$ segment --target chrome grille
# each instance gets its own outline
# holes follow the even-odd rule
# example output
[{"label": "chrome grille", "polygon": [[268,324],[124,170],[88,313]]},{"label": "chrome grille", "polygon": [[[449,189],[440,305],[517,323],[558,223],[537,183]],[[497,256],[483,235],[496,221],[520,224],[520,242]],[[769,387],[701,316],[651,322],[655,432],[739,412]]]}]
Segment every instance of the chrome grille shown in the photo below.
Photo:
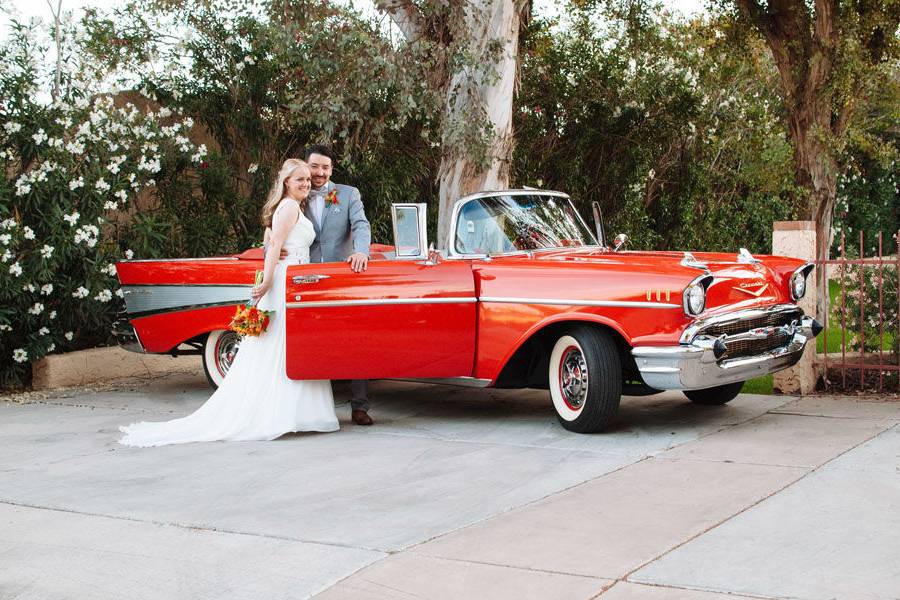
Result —
[{"label": "chrome grille", "polygon": [[803,313],[799,309],[795,311],[775,313],[768,314],[757,317],[719,324],[712,325],[699,331],[701,334],[717,337],[723,335],[733,335],[747,332],[752,329],[763,327],[787,325],[796,320],[800,319]]},{"label": "chrome grille", "polygon": [[764,339],[752,340],[726,341],[727,352],[721,357],[721,360],[758,355],[765,352],[787,345],[791,338],[791,336],[785,333],[779,333]]}]

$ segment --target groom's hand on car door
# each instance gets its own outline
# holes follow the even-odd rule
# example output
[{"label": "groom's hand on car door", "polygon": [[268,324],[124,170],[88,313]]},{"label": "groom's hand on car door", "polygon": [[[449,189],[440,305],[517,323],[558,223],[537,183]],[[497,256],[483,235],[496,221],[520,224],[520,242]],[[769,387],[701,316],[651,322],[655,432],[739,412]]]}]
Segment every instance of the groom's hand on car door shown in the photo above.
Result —
[{"label": "groom's hand on car door", "polygon": [[359,252],[352,254],[347,258],[347,261],[354,272],[360,272],[365,271],[367,267],[368,257],[366,254]]}]

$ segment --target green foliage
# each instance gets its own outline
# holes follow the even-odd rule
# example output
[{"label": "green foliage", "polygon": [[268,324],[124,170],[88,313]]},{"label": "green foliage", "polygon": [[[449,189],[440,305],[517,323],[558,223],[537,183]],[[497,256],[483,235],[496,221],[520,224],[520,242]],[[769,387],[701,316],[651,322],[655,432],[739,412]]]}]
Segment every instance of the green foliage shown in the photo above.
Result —
[{"label": "green foliage", "polygon": [[737,55],[728,51],[718,22],[636,19],[631,12],[621,18],[603,9],[577,12],[569,29],[555,32],[544,22],[533,22],[523,45],[523,85],[517,102],[516,121],[517,142],[514,167],[516,181],[570,192],[584,215],[589,215],[592,201],[600,202],[609,231],[627,231],[638,248],[732,250],[741,245],[755,252],[770,252],[771,221],[795,217],[791,199],[794,189],[790,147],[784,133],[778,99],[772,92],[776,76],[760,45],[751,53]]},{"label": "green foliage", "polygon": [[136,3],[107,15],[93,11],[84,22],[91,36],[87,48],[106,68],[122,74],[122,84],[141,88],[156,101],[193,117],[210,137],[211,152],[197,182],[181,182],[166,190],[156,211],[175,225],[169,253],[197,255],[239,251],[261,240],[258,213],[273,174],[287,157],[300,156],[308,143],[330,144],[339,155],[333,180],[360,187],[377,241],[389,241],[389,203],[433,196],[437,152],[428,140],[428,119],[434,99],[424,82],[425,65],[410,60],[405,50],[394,47],[378,22],[367,20],[350,9],[304,0],[238,3],[216,0],[207,2],[156,2],[153,10]]},{"label": "green foliage", "polygon": [[44,51],[29,28],[16,24],[10,38],[0,49],[0,277],[0,387],[27,383],[30,362],[56,351],[93,346],[107,342],[112,321],[121,306],[114,262],[130,255],[135,246],[151,257],[166,241],[172,225],[141,215],[126,226],[120,226],[137,202],[151,200],[163,187],[180,178],[203,154],[183,136],[184,122],[167,110],[156,113],[139,111],[133,104],[116,105],[110,97],[94,94],[89,82],[82,80],[78,65],[68,63],[58,101],[48,105],[36,101],[40,82],[48,76],[39,68]]}]

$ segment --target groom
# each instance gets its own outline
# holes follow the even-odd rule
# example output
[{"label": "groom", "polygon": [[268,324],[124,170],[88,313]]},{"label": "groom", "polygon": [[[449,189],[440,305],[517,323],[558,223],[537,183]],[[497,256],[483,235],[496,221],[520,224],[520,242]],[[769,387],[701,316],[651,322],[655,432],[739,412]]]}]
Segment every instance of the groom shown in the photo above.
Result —
[{"label": "groom", "polygon": [[[311,145],[306,149],[305,158],[311,173],[311,187],[305,213],[314,225],[316,237],[310,248],[310,263],[346,261],[354,272],[366,271],[371,237],[370,226],[357,188],[330,182],[333,166],[333,155],[328,147],[321,145]],[[366,380],[352,380],[351,385],[351,419],[358,425],[373,425],[373,420],[369,415],[368,386]]]}]

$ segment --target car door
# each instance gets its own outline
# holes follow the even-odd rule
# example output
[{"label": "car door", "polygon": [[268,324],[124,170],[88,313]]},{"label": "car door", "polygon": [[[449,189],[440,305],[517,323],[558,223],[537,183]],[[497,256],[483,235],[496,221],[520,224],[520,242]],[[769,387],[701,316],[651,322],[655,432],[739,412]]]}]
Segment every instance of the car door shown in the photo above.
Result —
[{"label": "car door", "polygon": [[286,286],[287,374],[291,379],[350,379],[471,377],[473,369],[475,339],[476,303],[471,262],[462,260],[394,260],[371,260],[366,271],[354,274],[346,263],[307,264],[289,267]]}]

